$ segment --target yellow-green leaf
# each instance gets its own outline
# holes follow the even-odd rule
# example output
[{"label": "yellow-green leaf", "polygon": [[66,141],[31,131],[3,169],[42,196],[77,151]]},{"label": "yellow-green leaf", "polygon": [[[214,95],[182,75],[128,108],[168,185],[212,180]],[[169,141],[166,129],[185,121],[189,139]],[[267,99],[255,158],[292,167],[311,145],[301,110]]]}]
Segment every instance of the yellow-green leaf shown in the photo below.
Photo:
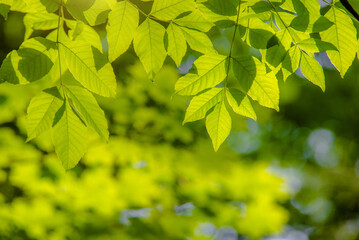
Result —
[{"label": "yellow-green leaf", "polygon": [[127,1],[123,1],[117,3],[116,7],[111,11],[108,17],[108,23],[106,28],[107,32],[107,38],[109,46],[109,59],[111,63],[115,60],[128,49],[134,37],[137,28],[139,23],[139,15],[138,11],[132,4]]},{"label": "yellow-green leaf", "polygon": [[193,97],[186,111],[185,119],[184,119],[183,123],[195,121],[199,120],[205,117],[207,112],[220,101],[224,100],[223,99],[223,89],[221,88],[213,88],[197,96]]},{"label": "yellow-green leaf", "polygon": [[206,128],[212,141],[213,146],[215,151],[217,151],[222,143],[225,141],[229,134],[231,129],[231,118],[226,108],[224,101],[222,101],[217,104],[212,112],[207,116],[206,121]]},{"label": "yellow-green leaf", "polygon": [[148,18],[138,27],[138,28],[135,34],[134,41],[134,48],[136,53],[143,65],[150,79],[153,79],[154,77],[162,67],[162,66],[167,54],[164,43],[165,29],[162,25]]},{"label": "yellow-green leaf", "polygon": [[70,169],[74,167],[79,161],[83,156],[86,150],[87,146],[87,128],[75,112],[70,105],[68,101],[65,101],[61,108],[58,111],[55,116],[55,121],[52,133],[52,137],[55,150],[65,169]]}]

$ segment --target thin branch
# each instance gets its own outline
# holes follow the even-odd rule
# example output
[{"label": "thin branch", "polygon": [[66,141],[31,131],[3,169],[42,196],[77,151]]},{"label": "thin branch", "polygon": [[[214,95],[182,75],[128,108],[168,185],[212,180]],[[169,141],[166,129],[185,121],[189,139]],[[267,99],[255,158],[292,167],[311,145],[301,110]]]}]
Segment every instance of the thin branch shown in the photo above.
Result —
[{"label": "thin branch", "polygon": [[59,68],[59,75],[60,81],[64,96],[66,99],[65,88],[62,78],[62,73],[61,60],[61,56],[59,48],[60,42],[60,27],[62,27],[64,20],[63,2],[63,0],[61,0],[60,4],[59,13],[58,23],[57,32],[56,43],[58,48],[58,52]]},{"label": "thin branch", "polygon": [[240,8],[241,0],[239,0],[239,4],[237,12],[237,17],[235,25],[235,27],[232,39],[229,53],[228,58],[228,64],[227,68],[226,77],[224,81],[225,86],[224,87],[224,91],[223,98],[224,98],[227,88],[228,77],[230,69],[230,65],[232,57],[233,49],[235,41],[235,39],[238,27],[240,11]]},{"label": "thin branch", "polygon": [[290,35],[292,39],[294,44],[297,45],[297,43],[291,32],[289,30],[289,26],[287,26],[287,25],[284,21],[280,15],[278,11],[271,1],[269,0],[267,0],[270,4],[274,10],[276,14],[287,30]]}]

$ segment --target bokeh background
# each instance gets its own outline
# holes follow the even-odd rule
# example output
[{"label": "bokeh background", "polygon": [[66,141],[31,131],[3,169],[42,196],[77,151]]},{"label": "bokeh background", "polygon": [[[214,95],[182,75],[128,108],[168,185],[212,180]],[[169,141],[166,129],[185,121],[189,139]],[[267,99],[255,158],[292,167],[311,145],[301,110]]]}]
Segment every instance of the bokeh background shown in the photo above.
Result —
[{"label": "bokeh background", "polygon": [[[207,239],[224,240],[300,240],[314,239],[359,240],[359,60],[355,61],[343,80],[333,68],[325,54],[316,55],[325,69],[327,89],[325,93],[301,77],[300,71],[286,82],[280,81],[281,100],[279,112],[254,105],[259,117],[257,122],[233,114],[233,129],[228,139],[218,152],[214,152],[203,121],[181,125],[189,99],[174,95],[174,83],[181,73],[187,72],[197,55],[194,51],[188,53],[180,69],[176,69],[169,58],[154,82],[148,80],[142,67],[131,50],[113,64],[118,82],[117,99],[97,98],[105,111],[111,134],[109,143],[102,142],[94,133],[90,140],[87,154],[74,169],[65,172],[53,151],[49,132],[26,144],[25,118],[27,106],[31,98],[40,92],[47,83],[34,83],[26,86],[0,85],[0,239],[45,239],[58,240],[62,239],[181,240],[203,240]],[[10,13],[7,21],[0,17],[0,62],[12,50],[18,48],[24,37],[23,13]],[[216,49],[224,54],[228,51],[233,31],[213,29],[210,34]],[[235,54],[258,54],[237,41]],[[106,52],[106,40],[104,34],[104,26],[97,26],[97,30],[103,40],[103,48]],[[32,35],[46,36],[47,32],[36,32]]]}]

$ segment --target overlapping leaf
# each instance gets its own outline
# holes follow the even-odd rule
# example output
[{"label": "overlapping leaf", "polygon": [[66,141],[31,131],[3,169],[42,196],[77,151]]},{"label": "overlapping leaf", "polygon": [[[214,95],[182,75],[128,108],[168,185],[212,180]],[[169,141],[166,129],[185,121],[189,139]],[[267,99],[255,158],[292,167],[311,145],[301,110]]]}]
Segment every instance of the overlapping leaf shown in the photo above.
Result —
[{"label": "overlapping leaf", "polygon": [[167,55],[164,43],[165,29],[162,25],[148,18],[138,27],[138,28],[135,34],[134,41],[134,48],[136,53],[143,65],[150,78],[153,79],[158,72],[160,70]]},{"label": "overlapping leaf", "polygon": [[55,116],[55,121],[52,133],[52,137],[55,150],[64,168],[67,169],[73,168],[79,161],[84,154],[86,150],[87,146],[87,128],[83,121],[79,117],[68,101],[65,101],[62,106],[57,112]]},{"label": "overlapping leaf", "polygon": [[91,91],[100,95],[109,97],[115,95],[116,87],[116,80],[111,66],[107,63],[105,58],[99,50],[82,41],[75,41],[71,42],[68,42],[64,44],[59,44],[59,48],[61,57],[66,63],[69,70],[77,81],[81,83],[83,86]]},{"label": "overlapping leaf", "polygon": [[222,55],[214,54],[210,55],[204,55],[199,58],[194,62],[197,72],[196,74],[191,73],[186,75],[182,77],[176,82],[175,89],[177,94],[184,95],[194,95],[205,89],[213,87],[220,83],[225,79],[226,75],[226,65],[227,57]]},{"label": "overlapping leaf", "polygon": [[220,146],[225,140],[228,136],[230,132],[231,128],[231,118],[226,108],[224,101],[221,101],[221,102],[217,104],[212,112],[207,116],[206,121],[206,127],[210,137],[211,137],[214,149],[216,151],[218,150]]},{"label": "overlapping leaf", "polygon": [[189,12],[195,9],[195,4],[194,0],[155,0],[152,7],[151,14],[153,16],[162,20],[168,21],[173,19],[177,17],[179,15],[186,12]]},{"label": "overlapping leaf", "polygon": [[7,58],[4,60],[0,69],[0,77],[1,81],[6,81],[13,84],[25,84],[36,81],[45,77],[49,72],[53,66],[55,60],[57,56],[56,45],[55,43],[46,39],[40,37],[36,37],[28,40],[23,43],[18,51],[15,50],[8,54]]},{"label": "overlapping leaf", "polygon": [[107,127],[107,121],[104,114],[103,110],[99,106],[96,100],[92,94],[85,89],[81,87],[75,86],[68,86],[67,91],[69,94],[70,99],[73,106],[79,115],[85,120],[87,124],[95,130],[104,140],[108,141],[109,133]]},{"label": "overlapping leaf", "polygon": [[139,23],[139,14],[137,9],[131,4],[127,1],[123,1],[117,3],[115,8],[111,11],[108,18],[107,31],[107,38],[109,46],[109,59],[111,63],[116,59],[128,49],[132,41],[137,28]]},{"label": "overlapping leaf", "polygon": [[325,41],[331,43],[336,47],[338,51],[333,50],[327,52],[328,56],[335,67],[337,68],[343,78],[355,58],[356,53],[353,49],[353,46],[357,46],[357,31],[350,17],[335,7],[331,7],[329,11],[324,15],[335,24],[329,28],[329,29],[321,33],[321,38]]},{"label": "overlapping leaf", "polygon": [[31,140],[52,127],[53,121],[56,113],[62,105],[64,100],[59,91],[56,87],[44,90],[43,92],[33,98],[32,99],[27,110],[26,125],[27,132],[28,136],[28,140]]}]

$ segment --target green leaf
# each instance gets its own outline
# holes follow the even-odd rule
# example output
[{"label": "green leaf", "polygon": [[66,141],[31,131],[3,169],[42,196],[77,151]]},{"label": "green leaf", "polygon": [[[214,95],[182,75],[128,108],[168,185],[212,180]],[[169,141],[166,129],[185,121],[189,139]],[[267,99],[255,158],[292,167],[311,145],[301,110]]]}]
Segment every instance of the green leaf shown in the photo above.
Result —
[{"label": "green leaf", "polygon": [[182,77],[176,82],[175,89],[176,93],[180,95],[194,95],[205,89],[213,87],[220,83],[225,79],[226,75],[226,68],[227,56],[215,54],[209,55],[204,55],[200,57],[194,62],[197,72],[197,74],[190,73]]},{"label": "green leaf", "polygon": [[153,4],[152,9],[150,14],[155,17],[161,20],[168,21],[169,21],[175,18],[179,15],[183,13],[191,11],[195,9],[195,4],[194,0],[155,0]]},{"label": "green leaf", "polygon": [[210,137],[215,151],[217,151],[221,144],[225,141],[229,134],[231,129],[231,118],[226,108],[224,101],[222,101],[216,105],[213,111],[207,116],[206,121],[206,127]]},{"label": "green leaf", "polygon": [[235,113],[254,119],[255,121],[257,118],[256,114],[253,108],[249,98],[244,93],[237,89],[231,88],[229,88],[226,92],[226,94],[228,102],[232,108]]},{"label": "green leaf", "polygon": [[184,27],[180,27],[186,40],[191,48],[196,51],[206,54],[211,53],[216,53],[216,51],[213,47],[213,45],[211,41],[208,36],[204,33],[196,30],[189,29]]},{"label": "green leaf", "polygon": [[67,0],[65,6],[68,11],[75,19],[80,20],[92,26],[101,24],[105,22],[110,11],[111,7],[115,1],[116,0],[106,1],[102,0],[98,1],[90,0],[92,1],[86,0]]},{"label": "green leaf", "polygon": [[177,66],[178,67],[180,67],[182,60],[185,55],[187,51],[187,46],[186,41],[181,30],[175,24],[171,23],[170,23],[167,29],[168,41],[168,55],[173,59]]},{"label": "green leaf", "polygon": [[223,89],[221,88],[213,88],[197,96],[193,97],[186,111],[185,120],[184,118],[183,124],[187,122],[191,122],[199,120],[205,117],[207,112],[219,102],[223,100]]},{"label": "green leaf", "polygon": [[94,96],[84,88],[76,86],[67,86],[67,91],[69,94],[70,99],[73,106],[77,113],[84,119],[87,124],[91,127],[106,141],[108,140],[109,134],[107,125],[107,121],[105,115],[103,111],[99,106]]},{"label": "green leaf", "polygon": [[266,73],[266,69],[264,64],[254,57],[244,56],[245,57],[235,58],[232,65],[232,70],[234,74],[238,80],[243,91],[247,93],[252,99],[257,101],[263,106],[275,109],[275,110],[279,111],[279,93],[278,82],[273,72]]},{"label": "green leaf", "polygon": [[207,32],[215,25],[207,19],[199,9],[195,9],[194,11],[187,15],[180,18],[175,19],[172,21],[179,25],[190,28],[198,30],[202,32]]},{"label": "green leaf", "polygon": [[52,67],[57,56],[56,45],[55,43],[49,40],[40,37],[36,37],[28,40],[23,43],[18,51],[12,51],[3,62],[0,71],[0,81],[6,81],[13,84],[27,84],[41,79],[47,76]]},{"label": "green leaf", "polygon": [[11,11],[15,11],[27,13],[52,13],[56,11],[59,8],[60,4],[60,0],[13,0],[13,4],[11,7]]},{"label": "green leaf", "polygon": [[290,26],[299,31],[304,31],[302,32],[314,30],[313,29],[313,24],[315,24],[321,16],[320,13],[320,5],[318,1],[302,0],[293,0],[293,4],[295,12],[297,13],[297,17],[293,19]]},{"label": "green leaf", "polygon": [[26,28],[25,35],[25,39],[28,39],[31,35],[34,29],[35,30],[49,30],[54,29],[58,27],[58,20],[59,16],[55,14],[51,13],[29,13],[25,15],[24,19],[24,23]]},{"label": "green leaf", "polygon": [[64,101],[58,89],[55,86],[54,88],[46,89],[40,94],[32,98],[27,110],[26,125],[27,134],[28,136],[27,141],[28,141],[38,136],[47,130],[51,128],[56,113],[62,105]]},{"label": "green leaf", "polygon": [[197,5],[198,9],[202,12],[205,17],[213,22],[230,21],[235,22],[237,13],[236,8],[238,5],[238,1],[234,0],[223,1],[223,0],[208,0],[203,1],[197,1]]},{"label": "green leaf", "polygon": [[331,43],[322,41],[322,40],[317,39],[313,38],[310,38],[297,43],[300,48],[308,53],[312,53],[323,52],[330,50],[336,50],[337,52],[337,48]]},{"label": "green leaf", "polygon": [[93,92],[100,95],[107,97],[111,97],[115,96],[116,92],[116,80],[111,65],[107,63],[102,54],[99,50],[82,41],[75,41],[71,42],[64,43],[59,44],[59,48],[61,57],[66,63],[69,70],[77,81],[81,83],[84,87]]},{"label": "green leaf", "polygon": [[[81,21],[64,20],[66,21],[66,25],[70,28],[68,32],[69,38],[73,41],[77,40],[84,41],[91,45],[100,50],[102,49],[102,45],[100,36],[99,35],[93,28],[86,24]],[[64,34],[60,33],[60,36]]]},{"label": "green leaf", "polygon": [[65,169],[70,169],[74,167],[79,161],[83,156],[86,150],[87,146],[87,128],[75,112],[70,105],[68,101],[65,101],[61,108],[58,111],[55,116],[55,122],[53,127],[52,136],[54,146],[55,150]]},{"label": "green leaf", "polygon": [[303,53],[301,58],[300,65],[303,75],[310,81],[314,84],[318,86],[324,91],[325,91],[325,78],[323,69],[321,65],[313,58],[304,53]]},{"label": "green leaf", "polygon": [[153,79],[154,77],[162,67],[167,54],[164,43],[165,29],[162,25],[148,18],[138,27],[138,28],[135,34],[134,41],[134,48],[136,53],[143,65],[150,79]]},{"label": "green leaf", "polygon": [[286,56],[281,64],[282,66],[283,79],[285,82],[287,78],[297,70],[300,64],[301,55],[302,53],[300,49],[299,49],[297,45],[295,45],[289,49]]},{"label": "green leaf", "polygon": [[0,15],[2,15],[3,16],[5,20],[7,20],[7,16],[13,3],[13,0],[0,0]]},{"label": "green leaf", "polygon": [[325,31],[320,34],[322,40],[333,44],[339,51],[327,51],[327,55],[333,64],[343,77],[351,65],[355,57],[356,53],[353,49],[353,46],[357,46],[357,31],[350,17],[335,7],[331,7],[329,11],[325,15],[329,20],[335,23],[335,24]]},{"label": "green leaf", "polygon": [[110,12],[108,19],[108,23],[106,28],[107,32],[107,38],[109,46],[109,59],[111,63],[115,60],[128,49],[134,37],[137,28],[139,23],[139,14],[137,9],[131,4],[127,1],[123,1],[117,3],[116,7]]},{"label": "green leaf", "polygon": [[266,49],[267,47],[268,41],[273,37],[275,33],[273,29],[267,24],[260,20],[256,18],[251,18],[251,19],[240,21],[239,29],[243,40],[250,46],[259,49]]}]

